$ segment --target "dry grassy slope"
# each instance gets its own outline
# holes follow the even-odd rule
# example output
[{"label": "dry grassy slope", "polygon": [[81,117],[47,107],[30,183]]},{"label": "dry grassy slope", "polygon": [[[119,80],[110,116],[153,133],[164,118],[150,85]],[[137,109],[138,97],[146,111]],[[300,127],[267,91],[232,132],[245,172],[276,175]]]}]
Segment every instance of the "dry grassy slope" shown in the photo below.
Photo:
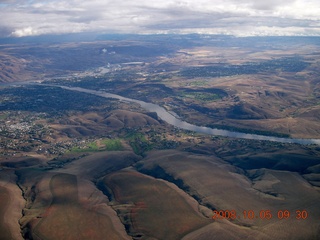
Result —
[{"label": "dry grassy slope", "polygon": [[[157,166],[163,169],[166,173],[176,179],[181,179],[184,185],[189,188],[189,193],[196,196],[203,203],[220,210],[236,210],[240,219],[230,222],[235,225],[231,228],[234,232],[231,236],[220,239],[239,239],[243,236],[251,236],[251,239],[311,239],[319,235],[320,224],[318,220],[320,213],[320,208],[319,204],[320,196],[319,192],[307,182],[298,174],[289,172],[269,170],[255,171],[253,181],[245,177],[242,172],[228,164],[212,156],[203,156],[172,151],[156,151],[149,154],[147,158],[142,161],[144,165],[140,165],[139,169],[152,174],[156,174]],[[298,220],[293,217],[285,221],[277,219],[277,211],[289,209],[294,216],[295,210],[306,209],[310,214],[306,220]],[[263,219],[252,219],[254,220],[243,219],[242,213],[244,211],[254,210],[257,215],[262,210],[270,210],[274,216],[269,220]],[[212,229],[220,229],[217,233],[222,235],[229,231],[229,225],[216,226],[212,225]],[[204,232],[204,237],[209,235],[211,231],[209,227]],[[248,227],[238,227],[243,225]]]},{"label": "dry grassy slope", "polygon": [[67,165],[62,169],[57,170],[58,172],[65,173],[73,174],[85,178],[92,179],[96,179],[108,173],[116,171],[131,165],[142,158],[138,156],[131,151],[107,151],[103,152],[93,153],[87,156],[73,162]]},{"label": "dry grassy slope", "polygon": [[[284,209],[289,210],[292,216],[288,221],[278,221],[272,224],[269,224],[263,227],[261,231],[273,237],[273,239],[278,238],[303,239],[315,239],[319,238],[320,231],[319,215],[320,217],[320,194],[318,190],[310,185],[310,184],[297,173],[293,172],[280,171],[261,169],[263,170],[251,171],[250,173],[257,177],[253,181],[253,188],[265,193],[269,193],[277,195],[277,197],[284,200],[278,203],[275,202],[275,206],[279,211]],[[298,220],[294,218],[297,216],[296,210],[307,210],[308,216],[306,220]]]},{"label": "dry grassy slope", "polygon": [[[185,185],[190,187],[190,194],[194,195],[200,198],[203,204],[210,205],[212,208],[225,209],[245,210],[248,202],[251,204],[251,208],[258,209],[262,207],[258,193],[251,188],[251,181],[241,174],[241,171],[219,159],[213,156],[208,156],[186,153],[172,150],[174,151],[155,151],[149,154],[147,158],[143,160],[143,164],[142,171],[147,171],[157,167],[158,166],[176,179],[181,179]],[[244,201],[239,201],[237,196],[241,196]],[[247,223],[247,221],[242,222]]]},{"label": "dry grassy slope", "polygon": [[108,235],[112,240],[125,239],[129,239],[125,232],[125,230],[115,213],[108,204],[108,199],[96,188],[92,182],[78,177],[72,174],[58,173],[53,172],[49,173],[45,173],[28,171],[24,175],[22,171],[21,181],[28,203],[24,210],[25,216],[21,219],[21,223],[27,238],[31,237],[34,239],[102,239]]},{"label": "dry grassy slope", "polygon": [[218,220],[213,223],[195,231],[189,234],[182,238],[182,240],[206,240],[210,239],[229,240],[236,240],[240,239],[253,240],[262,239],[267,240],[271,240],[275,239],[267,234],[260,233],[258,229],[255,229],[236,225],[227,220]]},{"label": "dry grassy slope", "polygon": [[19,58],[3,53],[0,52],[0,83],[3,82],[13,82],[27,80],[32,75],[26,69],[27,62],[24,58]]},{"label": "dry grassy slope", "polygon": [[176,78],[174,82],[170,79],[166,81],[166,85],[177,89],[182,86],[191,89],[200,89],[200,90],[213,88],[222,89],[228,92],[229,96],[219,100],[208,102],[195,101],[193,98],[192,103],[208,109],[200,114],[192,114],[191,109],[182,109],[188,121],[203,124],[211,123],[258,130],[271,131],[288,134],[294,137],[309,138],[318,138],[320,126],[318,121],[320,113],[319,102],[319,79],[317,74],[320,66],[318,46],[302,46],[296,47],[288,46],[289,48],[285,50],[270,50],[260,51],[249,49],[229,49],[204,47],[181,50],[190,54],[187,56],[183,55],[183,57],[178,55],[171,61],[175,61],[182,66],[209,66],[216,63],[244,64],[250,62],[257,62],[297,55],[304,57],[304,61],[310,62],[310,66],[298,73],[290,72],[283,72],[280,68],[271,72],[263,72],[258,74],[227,76],[228,77],[196,78],[192,79]]},{"label": "dry grassy slope", "polygon": [[[117,41],[99,41],[97,42],[81,42],[53,44],[28,44],[2,45],[0,55],[0,66],[3,69],[0,74],[0,82],[26,80],[30,80],[30,76],[35,79],[39,80],[42,76],[46,77],[63,76],[67,74],[72,74],[107,65],[108,63],[115,64],[126,62],[132,62],[153,61],[159,55],[173,51],[162,45],[160,50],[153,44],[137,42]],[[101,50],[108,49],[107,53]]]},{"label": "dry grassy slope", "polygon": [[109,126],[112,127],[116,128],[129,127],[140,127],[148,125],[159,125],[159,122],[156,120],[147,115],[140,113],[127,111],[125,110],[116,110],[114,111],[113,111],[107,116],[103,122]]},{"label": "dry grassy slope", "polygon": [[266,168],[276,170],[282,170],[303,173],[313,172],[311,168],[320,164],[319,154],[315,151],[313,151],[307,148],[305,149],[296,147],[296,149],[289,149],[289,145],[285,148],[272,151],[267,149],[267,153],[263,150],[255,152],[236,152],[231,153],[225,152],[220,155],[223,159],[227,161],[233,165],[246,170]]},{"label": "dry grassy slope", "polygon": [[312,166],[307,169],[306,170],[304,175],[302,176],[313,185],[319,187],[320,187],[320,164],[318,164],[313,166]]},{"label": "dry grassy slope", "polygon": [[121,218],[129,227],[130,236],[140,236],[139,239],[179,239],[186,234],[204,226],[213,221],[203,216],[196,210],[197,204],[189,200],[189,196],[181,192],[171,185],[159,180],[153,178],[132,170],[126,169],[108,175],[104,178],[104,182],[107,187],[111,189],[115,200],[113,207],[117,209]]},{"label": "dry grassy slope", "polygon": [[[141,113],[133,112],[125,110],[115,110],[108,113],[100,113],[92,112],[72,115],[72,116],[67,118],[61,119],[54,123],[49,126],[57,131],[57,138],[62,138],[64,135],[72,137],[77,137],[94,135],[101,134],[107,134],[112,130],[116,130],[120,129],[124,127],[143,127],[147,125],[159,125],[158,121],[145,114]],[[64,133],[61,136],[61,132]]]},{"label": "dry grassy slope", "polygon": [[11,239],[11,231],[12,231],[7,225],[5,222],[5,213],[10,200],[9,194],[6,188],[0,186],[0,225],[1,239]]},{"label": "dry grassy slope", "polygon": [[[109,205],[107,198],[91,181],[106,174],[131,165],[141,158],[129,151],[118,151],[116,152],[97,152],[81,158],[63,166],[63,168],[50,171],[23,169],[19,171],[19,183],[22,187],[27,203],[21,223],[26,236],[31,235],[35,239],[66,239],[68,235],[74,239],[102,239],[107,236],[111,239],[128,239],[123,226],[116,214]],[[70,153],[65,159],[74,157]],[[60,228],[60,232],[55,231]]]},{"label": "dry grassy slope", "polygon": [[108,201],[95,187],[92,183],[79,179],[76,176],[68,174],[55,174],[50,181],[50,190],[53,196],[53,200],[49,208],[47,209],[39,223],[34,227],[34,235],[39,236],[43,239],[101,239],[107,236],[111,239],[129,239],[126,234],[123,227],[119,222],[114,211],[107,205]]},{"label": "dry grassy slope", "polygon": [[16,176],[12,170],[2,170],[0,173],[0,239],[7,240],[5,239],[19,240],[23,239],[20,233],[20,229],[19,220],[21,217],[21,211],[24,206],[25,202],[22,196],[21,190],[19,188],[16,184]]},{"label": "dry grassy slope", "polygon": [[[238,102],[232,107],[227,115],[232,119],[229,122],[240,127],[246,126],[250,126],[257,129],[268,130],[290,134],[295,137],[313,138],[317,138],[319,134],[319,116],[320,112],[314,92],[315,83],[312,83],[314,77],[304,76],[299,76],[292,74],[284,74],[279,76],[272,75],[270,76],[261,76],[237,77],[237,79],[226,79],[225,86],[237,91]],[[259,120],[251,120],[255,118]]]},{"label": "dry grassy slope", "polygon": [[0,166],[12,168],[19,168],[28,167],[32,166],[37,165],[44,161],[45,160],[37,156],[33,157],[27,156],[23,156],[19,157],[11,157],[8,162],[8,159],[0,159]]},{"label": "dry grassy slope", "polygon": [[239,77],[216,78],[208,81],[206,88],[208,87],[213,88],[228,89],[232,94],[220,100],[209,102],[192,101],[197,105],[206,110],[201,112],[204,114],[193,114],[191,109],[183,109],[189,122],[199,123],[205,125],[209,123],[233,126],[235,127],[277,132],[291,135],[292,137],[303,138],[318,138],[320,126],[319,121],[320,111],[318,99],[313,91],[314,85],[299,79],[290,79],[290,77],[284,77],[280,79],[274,75],[274,78],[269,77],[249,76],[237,76]]}]

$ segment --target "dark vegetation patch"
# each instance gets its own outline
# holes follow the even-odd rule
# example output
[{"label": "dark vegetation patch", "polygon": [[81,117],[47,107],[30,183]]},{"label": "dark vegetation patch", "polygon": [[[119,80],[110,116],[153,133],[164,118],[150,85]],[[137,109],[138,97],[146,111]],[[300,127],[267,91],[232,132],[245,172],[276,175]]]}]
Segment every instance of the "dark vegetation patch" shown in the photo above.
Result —
[{"label": "dark vegetation patch", "polygon": [[[236,139],[228,139],[219,143],[219,147],[215,149],[215,153],[218,157],[231,164],[242,169],[246,170],[266,168],[267,169],[290,171],[302,173],[310,173],[317,172],[317,165],[320,170],[319,148],[316,145],[304,146],[297,144],[290,144],[268,141],[267,141]],[[218,139],[216,137],[212,139]]]},{"label": "dark vegetation patch", "polygon": [[144,134],[134,131],[130,131],[126,134],[125,138],[129,143],[133,150],[135,154],[142,156],[145,156],[145,153],[148,151],[152,150],[154,146],[153,145],[153,144],[149,142],[146,138]]},{"label": "dark vegetation patch", "polygon": [[288,58],[283,58],[256,63],[249,63],[240,65],[218,64],[210,66],[196,67],[187,68],[183,69],[180,73],[183,77],[191,78],[200,77],[220,77],[237,75],[250,74],[256,74],[258,73],[279,70],[286,72],[299,72],[303,70],[311,64],[305,62],[299,57],[286,57]]},{"label": "dark vegetation patch", "polygon": [[[116,72],[109,73],[102,76],[89,76],[80,78],[76,78],[67,82],[67,84],[71,86],[87,88],[95,90],[100,90],[102,89],[108,91],[117,92],[122,90],[120,89],[127,89],[129,84],[130,88],[133,83],[134,85],[134,80],[135,80],[140,77],[140,76],[133,72],[127,71],[114,71]],[[65,85],[67,81],[63,80],[56,79],[55,81],[50,81],[58,84]]]},{"label": "dark vegetation patch", "polygon": [[227,161],[238,167],[246,170],[266,168],[268,169],[289,171],[303,173],[310,167],[315,165],[320,164],[320,159],[316,156],[305,155],[301,154],[287,153],[282,154],[278,153],[274,154],[270,153],[268,154],[257,154],[249,156],[245,156],[243,157],[239,156],[232,157]]},{"label": "dark vegetation patch", "polygon": [[239,103],[241,104],[238,104],[229,108],[227,113],[227,117],[233,119],[263,119],[272,118],[272,116],[267,116],[265,115],[270,115],[264,111],[260,109],[260,108],[250,104]]},{"label": "dark vegetation patch", "polygon": [[77,46],[57,46],[43,45],[31,46],[23,48],[19,48],[11,50],[11,54],[15,55],[15,56],[33,60],[37,59],[39,61],[31,61],[28,65],[28,69],[44,72],[44,70],[56,70],[61,71],[65,70],[70,71],[77,71],[99,66],[106,64],[106,57],[100,53],[100,52],[104,45],[97,45],[80,44]]},{"label": "dark vegetation patch", "polygon": [[75,87],[79,87],[96,90],[102,90],[108,92],[114,93],[123,96],[146,101],[150,100],[150,98],[156,97],[160,98],[172,96],[174,91],[163,84],[157,83],[152,84],[148,83],[144,84],[137,83],[137,79],[142,78],[137,73],[125,70],[123,71],[117,71],[106,74],[102,76],[89,76],[80,78],[76,78],[66,81],[63,79],[53,79],[45,83],[71,86]]},{"label": "dark vegetation patch", "polygon": [[291,136],[288,134],[275,132],[259,130],[252,129],[246,128],[242,128],[230,126],[223,125],[217,124],[208,124],[207,127],[221,129],[235,132],[239,132],[251,134],[262,135],[267,136],[271,136],[283,138],[288,138]]},{"label": "dark vegetation patch", "polygon": [[96,187],[106,196],[108,197],[109,201],[113,201],[115,200],[112,194],[112,190],[108,188],[105,184],[103,180],[103,178],[95,182]]},{"label": "dark vegetation patch", "polygon": [[198,46],[203,45],[197,40],[202,40],[203,42],[202,35],[194,34],[179,35],[173,34],[152,34],[148,35],[130,34],[104,34],[99,36],[98,35],[97,40],[126,41],[130,40],[132,41],[149,43],[163,47],[164,47],[168,50],[166,51],[171,51],[175,49],[178,49],[187,47]]},{"label": "dark vegetation patch", "polygon": [[46,44],[28,44],[24,46],[7,50],[11,55],[28,60],[27,69],[33,71],[52,75],[61,74],[65,74],[65,71],[81,71],[93,68],[104,66],[108,63],[115,64],[130,62],[150,61],[159,56],[172,53],[176,49],[167,45],[165,46],[156,42],[152,43],[141,43],[125,42],[121,41],[110,44],[110,42],[77,43],[56,45]]},{"label": "dark vegetation patch", "polygon": [[117,152],[99,152],[87,154],[84,154],[78,157],[70,158],[72,157],[58,157],[48,162],[48,165],[54,168],[59,168],[63,167],[71,170],[75,170],[78,175],[91,177],[89,179],[98,179],[103,176],[110,173],[115,172],[119,170],[130,166],[140,160],[140,157],[136,155],[131,152],[125,151],[119,151]]},{"label": "dark vegetation patch", "polygon": [[5,167],[14,168],[20,168],[33,166],[39,164],[41,161],[39,159],[35,158],[27,158],[27,159],[19,161],[2,162],[0,165]]},{"label": "dark vegetation patch", "polygon": [[182,88],[177,91],[176,90],[176,95],[181,97],[184,98],[188,98],[198,100],[204,102],[210,101],[214,101],[222,98],[228,96],[228,95],[224,90],[215,88],[201,89],[190,89]]},{"label": "dark vegetation patch", "polygon": [[105,151],[121,151],[124,149],[120,140],[121,139],[104,139],[102,140],[101,141],[101,146],[98,146],[97,142],[90,142],[87,146],[83,147],[74,147],[69,151],[72,153],[94,152]]},{"label": "dark vegetation patch", "polygon": [[217,88],[213,88],[197,89],[181,88],[182,89],[178,89],[184,92],[191,93],[195,93],[199,92],[204,93],[210,93],[219,95],[220,98],[228,96],[228,94],[225,90]]},{"label": "dark vegetation patch", "polygon": [[140,172],[144,174],[149,175],[153,177],[165,180],[174,184],[185,192],[191,195],[191,197],[195,199],[198,203],[207,207],[212,210],[216,210],[216,209],[212,204],[203,202],[201,197],[196,193],[193,192],[188,185],[186,185],[182,179],[178,178],[176,178],[164,170],[161,166],[157,165],[155,165],[150,168],[148,168],[144,167],[143,163],[139,163],[136,165],[136,169]]},{"label": "dark vegetation patch", "polygon": [[171,88],[167,87],[163,84],[140,84],[127,88],[126,88],[121,91],[118,92],[119,95],[142,100],[147,102],[154,98],[160,99],[174,96],[174,92]]},{"label": "dark vegetation patch", "polygon": [[115,54],[128,55],[134,57],[155,57],[171,53],[173,51],[165,46],[163,48],[163,46],[156,44],[158,45],[142,46],[138,45],[118,46],[112,46],[106,47],[107,52],[112,52]]},{"label": "dark vegetation patch", "polygon": [[[70,82],[66,83],[71,86],[78,87],[86,88],[95,90],[99,90],[103,89],[107,91],[113,91],[116,89],[121,89],[125,83],[125,79],[121,78],[122,79],[115,79],[108,76],[109,77],[96,77],[98,78],[91,77],[87,77],[81,78],[81,81]],[[63,85],[67,82],[61,80],[61,84]]]},{"label": "dark vegetation patch", "polygon": [[3,98],[8,99],[7,101],[3,101],[0,105],[0,111],[14,110],[17,111],[23,111],[42,112],[55,115],[56,114],[72,110],[81,111],[92,110],[97,107],[107,105],[112,109],[112,100],[110,100],[90,94],[76,92],[63,89],[59,88],[43,86],[25,86],[23,87],[19,87],[5,88],[0,91],[0,97]]},{"label": "dark vegetation patch", "polygon": [[143,165],[138,163],[136,167],[138,171],[147,175],[153,176],[153,177],[162,179],[167,181],[173,183],[181,189],[187,192],[191,189],[190,188],[184,184],[183,180],[174,178],[174,177],[167,173],[163,168],[158,165],[154,166],[154,167],[149,169],[143,168]]},{"label": "dark vegetation patch", "polygon": [[[180,70],[181,67],[179,65],[170,63],[171,62],[161,62],[160,64],[156,63],[152,63],[150,64],[149,69],[151,69],[155,72],[163,72],[161,73],[167,72],[176,71]],[[166,78],[170,78],[170,74],[169,74],[164,77]],[[160,78],[163,76],[158,76],[156,77]],[[149,80],[152,80],[150,77]]]},{"label": "dark vegetation patch", "polygon": [[[217,114],[219,112],[215,109],[213,109],[206,107],[196,104],[186,104],[182,102],[183,105],[188,109],[192,109],[197,111],[201,113],[207,115],[211,115],[209,116]],[[216,116],[220,118],[222,117],[219,117],[219,115]]]}]

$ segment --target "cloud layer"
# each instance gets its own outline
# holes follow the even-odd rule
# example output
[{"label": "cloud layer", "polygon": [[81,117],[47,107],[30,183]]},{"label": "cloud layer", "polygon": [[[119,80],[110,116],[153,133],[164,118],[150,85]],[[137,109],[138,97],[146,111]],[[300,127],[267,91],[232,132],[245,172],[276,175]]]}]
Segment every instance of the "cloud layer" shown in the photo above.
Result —
[{"label": "cloud layer", "polygon": [[221,34],[230,34],[239,36],[266,35],[320,35],[320,0],[314,0],[207,0],[163,0],[159,1],[141,0],[123,0],[119,1],[99,0],[82,1],[78,0],[0,0],[0,12],[1,16],[0,27],[0,35],[17,37],[48,34],[55,34],[81,32],[122,33],[198,33]]}]

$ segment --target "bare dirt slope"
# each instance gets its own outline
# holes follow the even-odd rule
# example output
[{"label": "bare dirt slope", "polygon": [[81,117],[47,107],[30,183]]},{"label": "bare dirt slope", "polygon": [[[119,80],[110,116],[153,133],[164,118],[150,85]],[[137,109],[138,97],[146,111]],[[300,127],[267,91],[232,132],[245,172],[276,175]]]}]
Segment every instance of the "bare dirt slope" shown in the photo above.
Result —
[{"label": "bare dirt slope", "polygon": [[[35,239],[102,239],[106,236],[110,239],[129,239],[121,222],[115,212],[111,207],[108,199],[97,187],[92,181],[106,174],[128,166],[139,160],[139,157],[128,151],[118,151],[116,152],[101,152],[93,153],[83,156],[78,159],[71,158],[72,154],[69,155],[69,159],[73,159],[71,163],[64,163],[63,168],[44,171],[41,169],[21,169],[18,174],[20,184],[24,193],[27,203],[24,209],[24,215],[20,221],[23,231],[23,236],[26,238],[31,237]],[[64,159],[55,160],[57,163],[51,163],[51,166],[55,166],[61,161],[68,159],[68,154]]]},{"label": "bare dirt slope", "polygon": [[21,210],[24,206],[25,202],[22,196],[22,192],[16,184],[17,178],[13,171],[9,170],[2,170],[0,173],[0,230],[1,234],[0,235],[0,239],[6,240],[7,239],[19,240],[23,239],[20,233],[20,229],[19,220],[22,216]]},{"label": "bare dirt slope", "polygon": [[[245,235],[253,235],[255,239],[298,239],[311,238],[318,235],[319,223],[317,219],[320,214],[319,207],[320,194],[317,189],[304,180],[299,174],[285,171],[265,170],[258,170],[250,172],[249,179],[244,172],[220,160],[213,156],[203,156],[172,151],[164,152],[153,152],[144,160],[140,170],[151,175],[162,178],[173,179],[191,195],[195,196],[203,204],[209,206],[213,209],[222,210],[234,210],[238,216],[234,220],[230,220],[230,223],[235,225],[234,228],[243,227],[235,232],[234,238],[225,238],[228,239],[238,239]],[[287,220],[279,219],[277,212],[287,210],[292,214]],[[306,210],[309,215],[303,220],[298,218],[299,213],[297,210],[301,211]],[[262,214],[267,210],[273,215],[268,219],[261,219]],[[245,213],[251,210],[255,213],[254,219],[249,219]],[[226,231],[222,227],[222,231]]]},{"label": "bare dirt slope", "polygon": [[190,205],[190,201],[186,200],[190,197],[185,194],[180,194],[173,188],[169,185],[161,181],[131,170],[123,170],[109,175],[104,178],[104,183],[112,192],[115,199],[114,208],[116,208],[125,224],[129,225],[129,231],[131,236],[140,236],[141,239],[179,239],[187,233],[197,229],[211,222],[210,218],[206,218],[202,215]]}]

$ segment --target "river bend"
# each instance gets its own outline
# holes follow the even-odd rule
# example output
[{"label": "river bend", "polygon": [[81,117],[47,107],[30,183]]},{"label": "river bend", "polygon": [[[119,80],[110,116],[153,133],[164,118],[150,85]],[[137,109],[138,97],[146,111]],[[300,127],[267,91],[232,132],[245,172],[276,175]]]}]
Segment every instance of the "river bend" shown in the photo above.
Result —
[{"label": "river bend", "polygon": [[219,129],[206,127],[197,126],[186,122],[179,119],[160,106],[152,103],[148,103],[143,101],[124,97],[119,95],[93,90],[77,87],[71,87],[56,85],[52,85],[40,84],[42,85],[58,87],[68,90],[82,92],[87,93],[106,98],[110,98],[117,99],[121,101],[125,101],[137,103],[143,108],[148,111],[152,112],[156,112],[159,118],[168,123],[178,128],[191,131],[213,135],[244,139],[258,140],[278,142],[285,143],[295,143],[305,145],[312,144],[316,144],[320,145],[320,139],[310,139],[288,138],[283,138],[279,137],[267,136],[255,134],[250,134]]}]

